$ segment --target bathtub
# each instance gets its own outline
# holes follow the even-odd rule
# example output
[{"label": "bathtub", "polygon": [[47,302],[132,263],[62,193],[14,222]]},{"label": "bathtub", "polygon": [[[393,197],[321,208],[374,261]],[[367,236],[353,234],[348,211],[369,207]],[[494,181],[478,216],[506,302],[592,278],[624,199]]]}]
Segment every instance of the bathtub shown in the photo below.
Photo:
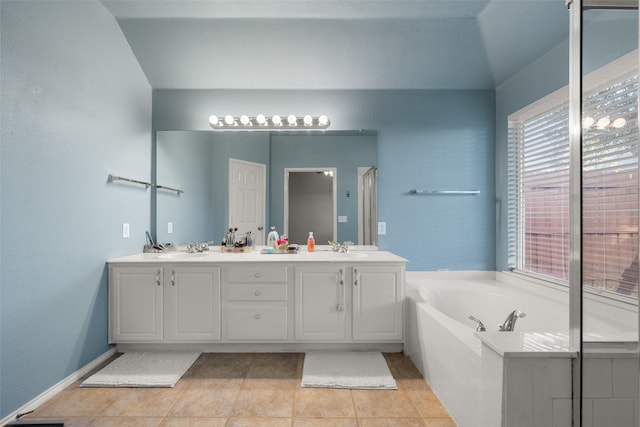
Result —
[{"label": "bathtub", "polygon": [[[496,418],[482,413],[482,391],[489,386],[482,383],[482,343],[476,332],[477,323],[467,318],[472,315],[482,321],[489,332],[497,332],[510,312],[518,308],[527,315],[517,320],[515,327],[516,334],[529,332],[554,334],[568,336],[569,322],[569,289],[530,282],[510,273],[488,272],[406,272],[407,317],[405,351],[412,359],[459,427],[477,427],[479,419]],[[592,314],[585,313],[585,325],[589,325],[595,341],[603,337],[614,337],[619,341],[622,336],[637,336],[637,310],[616,302],[606,303],[605,307],[595,306],[596,302],[585,299],[585,311],[589,308]]]}]

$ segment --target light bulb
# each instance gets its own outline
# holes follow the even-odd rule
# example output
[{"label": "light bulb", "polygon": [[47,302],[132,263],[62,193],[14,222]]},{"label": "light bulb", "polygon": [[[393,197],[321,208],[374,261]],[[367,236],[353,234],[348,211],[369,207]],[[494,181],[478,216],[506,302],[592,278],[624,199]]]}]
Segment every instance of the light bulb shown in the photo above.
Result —
[{"label": "light bulb", "polygon": [[292,114],[287,117],[287,121],[290,126],[292,126],[296,125],[297,121],[297,119],[295,115]]},{"label": "light bulb", "polygon": [[311,126],[313,121],[313,120],[312,116],[308,115],[305,115],[303,119],[304,125],[307,126]]},{"label": "light bulb", "polygon": [[266,119],[264,115],[263,114],[259,114],[256,116],[256,120],[257,124],[262,125],[264,125],[266,123]]},{"label": "light bulb", "polygon": [[621,117],[620,118],[616,118],[612,123],[611,126],[618,129],[624,127],[626,124],[626,119]]},{"label": "light bulb", "polygon": [[242,125],[247,126],[250,122],[250,120],[248,116],[247,115],[243,115],[240,117],[240,121]]},{"label": "light bulb", "polygon": [[602,117],[604,118],[600,118],[596,123],[596,128],[601,130],[605,128],[609,125],[611,121],[610,120],[608,117]]},{"label": "light bulb", "polygon": [[595,121],[594,117],[588,116],[584,118],[583,123],[583,128],[586,129],[587,129],[594,125]]},{"label": "light bulb", "polygon": [[224,119],[224,121],[227,125],[231,125],[234,124],[235,121],[233,116],[229,115],[226,115]]},{"label": "light bulb", "polygon": [[281,117],[278,115],[274,115],[272,118],[272,123],[277,126],[281,125]]},{"label": "light bulb", "polygon": [[209,118],[209,122],[212,127],[215,126],[217,126],[219,123],[219,118],[215,115],[211,115]]},{"label": "light bulb", "polygon": [[318,120],[320,126],[326,126],[328,123],[328,117],[325,115],[321,115]]}]

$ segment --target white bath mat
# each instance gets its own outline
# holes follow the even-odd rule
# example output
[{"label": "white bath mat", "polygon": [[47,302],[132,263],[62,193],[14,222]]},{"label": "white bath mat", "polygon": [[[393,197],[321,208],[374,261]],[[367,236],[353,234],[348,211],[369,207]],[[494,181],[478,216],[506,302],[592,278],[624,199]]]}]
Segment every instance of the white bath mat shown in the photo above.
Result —
[{"label": "white bath mat", "polygon": [[397,389],[396,383],[391,374],[383,355],[379,352],[325,352],[318,351],[305,353],[302,382],[302,387],[346,388],[351,389]]},{"label": "white bath mat", "polygon": [[125,353],[113,361],[98,372],[87,379],[80,385],[86,387],[173,387],[200,355],[200,351],[132,351]]}]

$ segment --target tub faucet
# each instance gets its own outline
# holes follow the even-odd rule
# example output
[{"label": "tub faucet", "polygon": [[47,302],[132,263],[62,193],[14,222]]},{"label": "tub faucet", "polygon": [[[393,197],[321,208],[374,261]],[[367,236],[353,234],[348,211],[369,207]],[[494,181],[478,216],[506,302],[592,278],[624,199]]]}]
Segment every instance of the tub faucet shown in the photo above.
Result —
[{"label": "tub faucet", "polygon": [[471,315],[468,318],[478,323],[478,325],[476,329],[477,332],[485,332],[486,330],[486,328],[483,322]]},{"label": "tub faucet", "polygon": [[512,331],[514,330],[517,319],[521,317],[525,317],[526,315],[525,313],[519,310],[513,310],[507,317],[503,325],[499,326],[499,331]]}]

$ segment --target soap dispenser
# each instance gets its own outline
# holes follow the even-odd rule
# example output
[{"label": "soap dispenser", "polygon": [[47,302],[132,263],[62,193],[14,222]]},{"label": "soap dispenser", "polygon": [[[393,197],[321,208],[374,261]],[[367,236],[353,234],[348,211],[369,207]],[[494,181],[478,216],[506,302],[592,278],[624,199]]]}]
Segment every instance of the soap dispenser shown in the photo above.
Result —
[{"label": "soap dispenser", "polygon": [[275,248],[277,245],[277,241],[279,237],[279,236],[275,228],[275,226],[271,226],[270,231],[267,238],[267,246],[270,247]]},{"label": "soap dispenser", "polygon": [[315,248],[315,239],[313,235],[313,232],[309,232],[309,236],[307,242],[307,252],[314,252]]}]

